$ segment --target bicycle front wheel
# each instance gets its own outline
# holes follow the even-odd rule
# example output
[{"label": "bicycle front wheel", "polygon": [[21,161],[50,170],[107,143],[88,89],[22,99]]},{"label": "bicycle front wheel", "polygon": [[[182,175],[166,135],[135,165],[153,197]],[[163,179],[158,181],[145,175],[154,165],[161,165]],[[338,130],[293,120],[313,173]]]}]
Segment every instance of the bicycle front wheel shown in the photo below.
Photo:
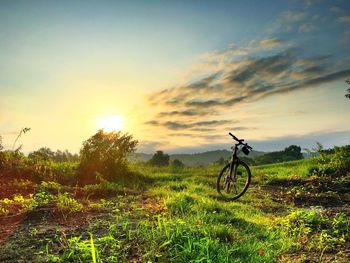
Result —
[{"label": "bicycle front wheel", "polygon": [[223,169],[218,177],[217,182],[217,190],[219,194],[223,197],[228,200],[233,200],[237,199],[243,195],[247,190],[251,181],[251,172],[248,165],[244,161],[237,160],[236,164],[236,168],[230,176],[230,164],[227,164]]}]

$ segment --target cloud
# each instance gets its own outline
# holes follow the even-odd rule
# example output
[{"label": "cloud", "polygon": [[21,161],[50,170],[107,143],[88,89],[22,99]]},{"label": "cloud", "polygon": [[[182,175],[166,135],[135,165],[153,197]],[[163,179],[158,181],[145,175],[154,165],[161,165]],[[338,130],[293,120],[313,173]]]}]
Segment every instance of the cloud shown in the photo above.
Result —
[{"label": "cloud", "polygon": [[290,11],[285,11],[281,13],[268,30],[270,33],[278,31],[287,32],[291,31],[296,26],[294,25],[303,21],[307,18],[307,13],[303,11],[293,10],[288,10]]},{"label": "cloud", "polygon": [[153,120],[145,122],[145,124],[155,126],[159,125],[159,122],[155,120]]},{"label": "cloud", "polygon": [[[346,79],[350,74],[350,68],[348,63],[334,63],[335,59],[332,55],[326,54],[322,55],[305,57],[302,50],[277,39],[270,38],[261,40],[251,41],[246,49],[252,50],[249,55],[237,57],[235,53],[228,52],[229,49],[221,53],[222,59],[211,62],[219,64],[217,68],[213,67],[213,70],[203,77],[197,78],[187,83],[160,91],[150,95],[152,103],[158,106],[161,110],[154,115],[146,124],[157,129],[162,128],[168,131],[175,131],[182,134],[191,134],[204,139],[203,134],[207,136],[227,132],[227,127],[235,124],[240,117],[230,114],[244,104],[257,102],[265,98],[278,95],[283,95],[305,89],[318,88],[323,84],[342,79]],[[269,50],[255,53],[253,47],[258,47],[262,50]],[[248,127],[240,126],[234,130],[243,130]]]},{"label": "cloud", "polygon": [[338,21],[344,23],[350,23],[350,16],[342,16],[338,18]]},{"label": "cloud", "polygon": [[229,127],[225,129],[232,132],[247,130],[253,130],[257,128],[251,127],[247,127],[240,126],[236,127],[232,127],[230,129]]},{"label": "cloud", "polygon": [[326,148],[330,148],[336,145],[345,145],[350,143],[350,133],[349,129],[344,131],[319,131],[311,133],[299,135],[291,135],[280,137],[275,137],[267,138],[263,140],[248,140],[253,147],[253,148],[257,150],[270,151],[280,150],[291,145],[298,145],[304,148],[308,148],[310,149],[315,147],[317,142],[320,142]]},{"label": "cloud", "polygon": [[268,39],[264,39],[260,41],[259,40],[259,45],[258,45],[262,50],[271,49],[279,47],[285,43],[285,42],[280,39],[274,38],[270,38]]},{"label": "cloud", "polygon": [[298,11],[286,11],[282,13],[281,12],[280,18],[284,20],[285,21],[292,22],[296,22],[304,20],[306,17],[306,12]]},{"label": "cloud", "polygon": [[202,116],[208,114],[209,114],[209,112],[203,111],[201,111],[197,109],[188,109],[180,111],[178,110],[177,110],[166,112],[161,112],[157,115],[160,117],[178,116],[198,116],[198,115]]},{"label": "cloud", "polygon": [[350,42],[350,30],[346,31],[343,33],[342,41],[346,43]]},{"label": "cloud", "polygon": [[315,4],[317,4],[315,3],[320,1],[318,0],[305,0],[303,1],[304,3],[305,8],[308,8]]},{"label": "cloud", "polygon": [[281,47],[287,43],[283,40],[278,38],[264,38],[266,39],[256,40],[251,41],[244,47],[239,47],[234,44],[229,45],[229,47],[222,51],[210,52],[204,53],[201,57],[202,62],[207,63],[214,63],[223,62],[229,57],[240,57],[248,55],[255,52],[264,51],[272,49]]},{"label": "cloud", "polygon": [[141,141],[138,147],[137,148],[137,152],[155,152],[155,151],[165,147],[169,144],[168,143],[159,141],[152,141],[144,140],[146,141]]},{"label": "cloud", "polygon": [[156,121],[146,122],[146,124],[149,124],[155,126],[161,126],[165,127],[170,130],[178,130],[191,129],[195,131],[210,131],[211,129],[204,128],[198,129],[198,127],[202,127],[213,126],[215,127],[220,126],[224,124],[234,123],[234,121],[228,120],[211,120],[209,121],[189,122],[174,121],[170,121],[160,122]]},{"label": "cloud", "polygon": [[[185,109],[189,107],[199,109],[209,107],[217,112],[222,107],[232,106],[244,102],[255,101],[261,98],[275,94],[289,92],[293,90],[306,88],[316,84],[325,83],[342,78],[349,74],[349,69],[339,70],[333,69],[328,66],[330,56],[322,56],[311,58],[298,58],[298,49],[289,49],[274,55],[262,57],[246,59],[244,64],[231,70],[230,64],[227,65],[227,70],[223,72],[218,76],[210,81],[205,81],[205,85],[192,85],[181,87],[177,91],[183,95],[183,100],[173,100],[169,95],[163,103],[168,104],[172,104],[177,107],[181,106]],[[197,86],[196,92],[192,92],[192,86]],[[176,89],[171,92],[176,95]],[[204,91],[207,96],[202,96]],[[198,83],[203,83],[200,79]]]},{"label": "cloud", "polygon": [[337,6],[332,6],[330,9],[331,12],[338,13],[342,11],[341,8],[340,8]]},{"label": "cloud", "polygon": [[[293,134],[287,135],[289,136],[272,137],[259,140],[255,140],[251,138],[244,138],[248,144],[252,146],[254,150],[263,151],[273,151],[282,150],[287,147],[291,145],[299,145],[302,149],[306,148],[311,149],[315,147],[317,142],[320,142],[326,149],[332,147],[336,145],[340,146],[343,145],[350,144],[350,130],[343,130],[341,131],[317,131],[312,133],[300,134],[299,135]],[[209,139],[209,142],[196,145],[195,146],[179,147],[167,150],[170,153],[184,153],[203,152],[212,150],[225,149],[229,150],[231,140],[226,134],[214,139],[224,139],[226,136],[227,140],[226,143],[216,143]],[[192,138],[191,133],[186,137]]]},{"label": "cloud", "polygon": [[303,33],[307,33],[311,32],[315,30],[315,26],[313,24],[309,23],[306,23],[299,26],[299,32]]}]

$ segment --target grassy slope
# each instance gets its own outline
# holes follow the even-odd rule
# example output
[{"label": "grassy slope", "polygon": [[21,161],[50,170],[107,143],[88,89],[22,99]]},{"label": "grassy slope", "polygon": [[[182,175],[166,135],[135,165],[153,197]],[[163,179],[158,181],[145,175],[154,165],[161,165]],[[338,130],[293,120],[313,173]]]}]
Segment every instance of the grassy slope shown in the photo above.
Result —
[{"label": "grassy slope", "polygon": [[[271,192],[264,190],[264,185],[273,184],[279,180],[302,179],[307,177],[308,170],[313,164],[311,159],[280,164],[266,165],[252,168],[253,176],[253,183],[246,194],[240,199],[234,202],[226,202],[219,199],[215,189],[216,177],[221,167],[193,168],[178,169],[131,166],[131,168],[149,179],[153,183],[147,183],[132,191],[123,190],[128,195],[122,195],[122,187],[110,185],[101,187],[117,188],[118,195],[100,196],[94,199],[88,198],[78,201],[84,204],[84,216],[88,219],[76,228],[66,222],[44,223],[40,222],[35,225],[22,224],[0,249],[0,261],[16,262],[20,259],[31,258],[35,261],[82,262],[92,262],[92,246],[96,249],[97,261],[106,262],[170,262],[276,262],[278,258],[284,262],[297,260],[287,254],[299,253],[298,260],[302,260],[308,252],[302,249],[307,245],[303,235],[296,237],[285,232],[289,226],[282,219],[295,209],[294,205],[271,197]],[[316,251],[318,260],[327,250],[323,247]],[[332,258],[342,262],[344,255],[333,255]],[[13,251],[21,247],[26,253],[18,254]],[[76,220],[73,213],[66,219],[70,222]],[[89,233],[91,233],[94,241],[92,245]]]}]

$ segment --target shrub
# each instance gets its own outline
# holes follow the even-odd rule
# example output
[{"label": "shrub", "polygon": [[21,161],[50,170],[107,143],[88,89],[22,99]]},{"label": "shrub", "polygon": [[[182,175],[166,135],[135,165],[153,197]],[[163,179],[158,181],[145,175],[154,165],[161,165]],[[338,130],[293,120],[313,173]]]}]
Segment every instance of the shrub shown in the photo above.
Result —
[{"label": "shrub", "polygon": [[350,170],[350,145],[339,147],[334,147],[334,154],[326,154],[321,144],[318,143],[317,148],[319,155],[316,159],[316,166],[310,168],[309,173],[321,176],[329,176],[338,175],[336,176],[346,175]]},{"label": "shrub", "polygon": [[346,145],[348,146],[338,147],[334,147],[334,150],[335,152],[332,159],[331,158],[332,165],[336,170],[337,173],[342,174],[346,173],[350,171],[350,145]]},{"label": "shrub", "polygon": [[127,156],[135,150],[137,143],[130,134],[121,134],[121,132],[104,132],[103,130],[99,130],[98,132],[83,143],[83,146],[80,152],[81,160],[78,169],[78,183],[85,184],[97,183],[99,180],[95,177],[101,176],[106,180],[112,181],[118,179],[118,176],[120,176],[127,171]]},{"label": "shrub", "polygon": [[185,166],[183,162],[177,159],[175,159],[171,162],[171,166],[179,168],[183,168]]}]

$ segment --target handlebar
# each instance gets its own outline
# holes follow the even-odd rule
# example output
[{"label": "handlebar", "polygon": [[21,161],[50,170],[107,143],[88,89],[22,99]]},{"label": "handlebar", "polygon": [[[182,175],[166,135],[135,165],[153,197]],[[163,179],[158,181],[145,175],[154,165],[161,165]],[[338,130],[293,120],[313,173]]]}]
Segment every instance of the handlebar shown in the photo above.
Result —
[{"label": "handlebar", "polygon": [[248,143],[243,143],[244,141],[244,139],[239,139],[234,135],[230,132],[229,131],[229,135],[233,137],[232,138],[238,142],[239,144],[244,145],[251,150],[252,150],[252,147],[247,144]]},{"label": "handlebar", "polygon": [[235,140],[241,143],[242,141],[243,143],[244,139],[239,140],[241,139],[239,139],[234,135],[230,132],[229,131],[229,136],[230,134],[233,138]]}]

